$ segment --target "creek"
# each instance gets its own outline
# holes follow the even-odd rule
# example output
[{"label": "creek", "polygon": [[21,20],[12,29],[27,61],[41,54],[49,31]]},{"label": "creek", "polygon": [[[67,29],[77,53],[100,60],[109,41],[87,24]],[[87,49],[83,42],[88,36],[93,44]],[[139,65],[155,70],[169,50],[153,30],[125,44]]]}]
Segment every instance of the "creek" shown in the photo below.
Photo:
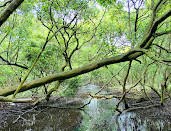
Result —
[{"label": "creek", "polygon": [[[161,120],[156,117],[151,117],[147,116],[139,115],[135,112],[125,112],[118,116],[119,112],[115,111],[115,106],[118,100],[114,98],[109,100],[103,99],[93,99],[90,104],[85,107],[84,110],[74,109],[64,109],[52,108],[38,109],[34,112],[29,112],[23,115],[20,119],[16,120],[19,116],[11,115],[11,117],[6,117],[3,124],[0,124],[0,130],[9,131],[47,131],[71,131],[69,130],[78,131],[162,131],[160,130],[166,131],[171,130],[171,126],[170,121]],[[82,105],[88,102],[90,98],[86,97],[83,95],[85,92],[94,93],[99,90],[99,86],[88,84],[90,85],[83,86],[79,89],[77,94],[76,94],[75,98],[71,98],[71,99],[56,103],[53,103],[53,105],[68,106],[75,106]],[[121,102],[120,108],[123,109],[123,105]],[[106,91],[101,92],[106,94]]]}]

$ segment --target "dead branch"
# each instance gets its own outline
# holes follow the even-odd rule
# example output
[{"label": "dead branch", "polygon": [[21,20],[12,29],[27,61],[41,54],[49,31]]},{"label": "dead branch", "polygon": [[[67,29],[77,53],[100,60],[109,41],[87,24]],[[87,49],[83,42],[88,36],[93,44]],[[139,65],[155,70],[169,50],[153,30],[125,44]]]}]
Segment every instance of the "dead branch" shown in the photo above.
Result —
[{"label": "dead branch", "polygon": [[20,119],[24,119],[22,116],[27,113],[35,109],[37,107],[34,107],[24,112],[20,115],[18,116],[16,120],[13,121],[13,125],[15,123]]}]

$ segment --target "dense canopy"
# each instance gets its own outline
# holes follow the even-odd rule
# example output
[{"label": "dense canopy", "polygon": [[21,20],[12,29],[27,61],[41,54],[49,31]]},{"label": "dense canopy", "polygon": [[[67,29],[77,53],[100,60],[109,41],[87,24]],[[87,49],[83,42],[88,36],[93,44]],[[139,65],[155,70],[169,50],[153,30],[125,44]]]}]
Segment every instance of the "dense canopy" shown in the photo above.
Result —
[{"label": "dense canopy", "polygon": [[[42,0],[5,0],[0,2],[1,7],[0,18],[0,33],[1,31],[0,42],[0,101],[22,102],[15,97],[21,97],[40,96],[40,100],[44,99],[48,100],[51,95],[73,95],[81,83],[94,82],[108,85],[113,87],[118,86],[123,89],[123,97],[120,99],[125,101],[125,108],[129,108],[128,107],[125,95],[132,89],[138,85],[144,88],[149,88],[158,94],[161,99],[161,104],[163,105],[165,92],[170,89],[169,83],[171,74],[170,69],[171,58],[170,54],[171,12],[169,0],[106,0]],[[26,91],[26,93],[17,94]]]}]

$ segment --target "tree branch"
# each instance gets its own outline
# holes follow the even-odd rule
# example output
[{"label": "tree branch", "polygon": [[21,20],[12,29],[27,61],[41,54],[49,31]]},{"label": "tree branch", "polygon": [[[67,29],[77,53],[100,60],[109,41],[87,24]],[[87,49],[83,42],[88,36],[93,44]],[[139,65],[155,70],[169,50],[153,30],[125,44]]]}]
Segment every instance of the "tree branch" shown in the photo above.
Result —
[{"label": "tree branch", "polygon": [[20,5],[24,0],[13,0],[8,6],[0,15],[0,27],[8,18]]},{"label": "tree branch", "polygon": [[13,95],[14,98],[16,95],[22,87],[23,83],[26,81],[27,77],[28,77],[35,66],[40,57],[46,46],[49,41],[48,40],[50,34],[50,30],[47,36],[46,40],[41,51],[39,53],[35,60],[30,69],[24,78],[21,82],[17,89],[16,90]]},{"label": "tree branch", "polygon": [[152,56],[151,52],[145,49],[141,49],[138,51],[141,51],[145,54],[151,59],[158,62],[166,64],[163,62],[167,62],[170,63],[171,61],[171,59],[162,59]]},{"label": "tree branch", "polygon": [[166,12],[160,17],[154,21],[153,28],[152,30],[156,30],[158,25],[166,19],[171,15],[171,9]]},{"label": "tree branch", "polygon": [[21,103],[34,102],[35,100],[31,98],[25,98],[19,99],[11,98],[0,96],[0,101],[7,102]]},{"label": "tree branch", "polygon": [[[131,59],[134,59],[143,54],[142,53],[142,52],[133,53],[136,51],[132,50],[131,50],[126,53],[125,54],[116,56],[102,60],[95,62],[86,66],[81,67],[76,69],[51,75],[31,81],[31,82],[23,84],[22,88],[21,88],[20,92],[24,91],[41,86],[42,85],[53,82],[53,81],[62,80],[68,79],[82,74],[87,73],[91,71],[95,70],[106,65],[128,61]],[[14,93],[17,87],[10,87],[0,91],[0,95],[5,96],[9,95]],[[132,55],[131,56],[131,57],[128,56]]]},{"label": "tree branch", "polygon": [[0,59],[6,63],[8,64],[6,65],[11,65],[19,67],[24,69],[28,69],[28,67],[26,66],[20,65],[16,63],[12,63],[7,60],[6,60],[1,56],[0,55]]},{"label": "tree branch", "polygon": [[155,34],[154,36],[156,37],[161,36],[167,34],[171,34],[171,30],[169,31],[168,31],[156,33]]},{"label": "tree branch", "polygon": [[152,44],[162,49],[163,51],[164,49],[167,53],[171,53],[171,51],[170,51],[167,49],[163,48],[163,47],[156,44]]},{"label": "tree branch", "polygon": [[2,7],[5,7],[7,4],[12,2],[12,0],[8,0],[10,1],[6,1],[3,5],[0,5],[0,9]]},{"label": "tree branch", "polygon": [[153,61],[152,63],[148,64],[145,69],[141,76],[136,83],[131,86],[127,91],[128,94],[130,90],[138,85],[146,73],[147,70],[150,65],[154,63]]}]

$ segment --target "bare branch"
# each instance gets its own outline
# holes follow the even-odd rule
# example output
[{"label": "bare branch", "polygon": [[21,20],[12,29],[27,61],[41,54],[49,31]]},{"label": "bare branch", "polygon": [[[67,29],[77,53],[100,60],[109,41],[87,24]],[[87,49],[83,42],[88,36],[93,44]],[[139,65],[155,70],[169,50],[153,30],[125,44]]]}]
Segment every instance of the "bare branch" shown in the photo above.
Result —
[{"label": "bare branch", "polygon": [[93,95],[89,93],[85,93],[83,94],[88,95],[92,97],[93,98],[101,99],[102,98],[108,99],[117,98],[121,98],[123,96],[112,95],[108,96],[102,95]]},{"label": "bare branch", "polygon": [[16,63],[12,63],[7,60],[6,60],[1,56],[0,55],[0,59],[6,63],[7,65],[11,65],[19,67],[24,69],[28,69],[28,67],[26,66],[20,65]]},{"label": "bare branch", "polygon": [[163,47],[156,44],[152,44],[162,49],[163,51],[164,49],[167,53],[171,53],[171,51],[170,51],[167,49],[166,49]]},{"label": "bare branch", "polygon": [[145,69],[138,81],[130,87],[127,91],[127,93],[133,88],[137,86],[140,82],[146,73],[147,70],[150,65],[154,63],[153,61],[152,63],[148,64]]}]

